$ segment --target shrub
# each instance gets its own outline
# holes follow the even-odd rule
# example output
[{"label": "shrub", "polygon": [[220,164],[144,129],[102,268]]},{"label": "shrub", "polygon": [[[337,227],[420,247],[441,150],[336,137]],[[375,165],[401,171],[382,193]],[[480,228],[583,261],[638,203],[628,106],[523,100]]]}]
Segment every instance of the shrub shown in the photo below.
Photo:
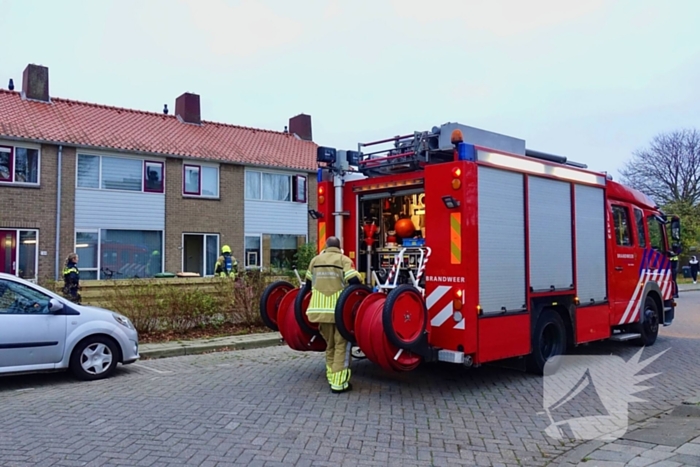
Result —
[{"label": "shrub", "polygon": [[102,281],[111,285],[100,300],[104,307],[119,312],[130,318],[139,332],[145,334],[176,333],[182,335],[197,329],[214,329],[225,325],[238,326],[248,328],[262,328],[263,324],[259,315],[259,302],[266,285],[280,277],[258,271],[245,271],[236,282],[229,278],[212,278],[206,281],[188,285],[178,280],[178,284],[149,279],[110,281]]}]

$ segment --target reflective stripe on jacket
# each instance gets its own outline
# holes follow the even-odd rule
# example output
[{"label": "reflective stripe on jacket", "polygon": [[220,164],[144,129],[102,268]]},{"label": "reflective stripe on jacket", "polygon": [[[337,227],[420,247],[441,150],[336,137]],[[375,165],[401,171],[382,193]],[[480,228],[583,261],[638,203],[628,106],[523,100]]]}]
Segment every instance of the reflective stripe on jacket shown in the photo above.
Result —
[{"label": "reflective stripe on jacket", "polygon": [[312,296],[306,313],[310,322],[325,323],[335,323],[334,315],[335,306],[340,295],[350,279],[354,277],[361,278],[360,274],[355,270],[352,260],[343,254],[339,248],[329,247],[310,262],[305,278],[312,281]]}]

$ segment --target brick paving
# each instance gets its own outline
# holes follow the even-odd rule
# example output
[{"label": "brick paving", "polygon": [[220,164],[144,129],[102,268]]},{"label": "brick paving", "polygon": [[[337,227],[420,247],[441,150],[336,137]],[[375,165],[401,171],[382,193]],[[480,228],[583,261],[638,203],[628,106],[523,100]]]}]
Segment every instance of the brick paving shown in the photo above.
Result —
[{"label": "brick paving", "polygon": [[[158,466],[181,465],[208,467],[234,465],[267,466],[385,466],[475,465],[482,466],[543,466],[582,442],[553,440],[543,433],[550,421],[542,412],[542,379],[504,367],[463,368],[448,364],[426,365],[409,374],[386,375],[366,360],[353,363],[353,392],[336,396],[328,391],[322,354],[294,352],[283,346],[261,349],[143,361],[121,369],[113,379],[90,383],[78,383],[65,374],[35,375],[0,379],[0,465],[9,467],[42,466]],[[638,394],[649,402],[631,404],[631,421],[641,420],[671,408],[700,389],[700,309],[698,292],[683,294],[673,327],[663,329],[656,346],[645,350],[643,358],[671,349],[643,371],[663,373],[644,384],[654,388]],[[618,355],[627,360],[639,349],[627,344],[610,342],[581,347],[578,354]],[[575,416],[587,403],[579,401],[570,408]]]}]

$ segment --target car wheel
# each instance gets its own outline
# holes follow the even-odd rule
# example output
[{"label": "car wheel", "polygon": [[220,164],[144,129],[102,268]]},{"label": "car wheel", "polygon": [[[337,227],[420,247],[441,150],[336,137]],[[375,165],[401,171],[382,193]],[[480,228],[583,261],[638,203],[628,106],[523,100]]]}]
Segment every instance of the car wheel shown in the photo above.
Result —
[{"label": "car wheel", "polygon": [[108,377],[113,374],[118,362],[118,357],[116,345],[113,341],[105,337],[99,336],[93,336],[85,339],[75,348],[72,354],[70,362],[70,369],[77,378],[83,380],[96,380]]}]

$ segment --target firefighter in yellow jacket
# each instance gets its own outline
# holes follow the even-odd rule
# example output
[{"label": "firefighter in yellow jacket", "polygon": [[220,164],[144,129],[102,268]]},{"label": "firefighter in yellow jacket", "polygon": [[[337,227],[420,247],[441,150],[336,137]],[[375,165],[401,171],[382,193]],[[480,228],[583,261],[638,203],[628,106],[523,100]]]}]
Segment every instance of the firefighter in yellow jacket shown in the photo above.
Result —
[{"label": "firefighter in yellow jacket", "polygon": [[351,374],[350,367],[350,359],[351,343],[342,338],[335,325],[335,309],[336,303],[343,289],[349,284],[361,283],[361,276],[354,268],[352,260],[343,254],[340,248],[340,240],[336,237],[329,237],[326,242],[326,249],[311,260],[306,275],[306,289],[303,293],[310,289],[313,293],[306,313],[310,322],[319,323],[319,331],[327,343],[326,354],[326,371],[329,384],[333,393],[340,393],[353,389],[349,382]]}]

